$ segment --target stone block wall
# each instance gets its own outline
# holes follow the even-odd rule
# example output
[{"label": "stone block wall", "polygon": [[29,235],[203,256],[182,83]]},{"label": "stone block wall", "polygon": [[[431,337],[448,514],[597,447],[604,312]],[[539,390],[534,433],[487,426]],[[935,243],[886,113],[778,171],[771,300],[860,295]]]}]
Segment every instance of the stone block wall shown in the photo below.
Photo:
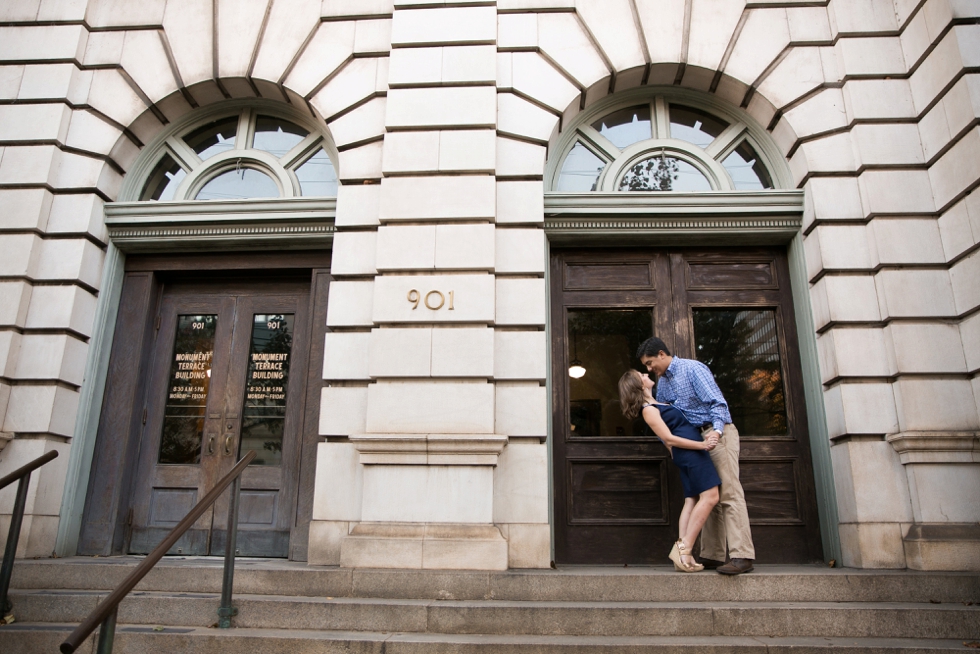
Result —
[{"label": "stone block wall", "polygon": [[[547,361],[543,192],[549,142],[585,107],[608,94],[643,85],[679,86],[709,93],[743,109],[770,133],[806,201],[803,236],[809,297],[815,332],[823,397],[829,439],[844,564],[860,567],[968,567],[976,564],[980,471],[980,199],[980,9],[965,0],[851,0],[760,2],[689,0],[515,0],[443,2],[383,0],[7,0],[0,10],[0,474],[51,448],[64,451],[27,508],[25,555],[51,554],[79,403],[91,381],[85,378],[107,244],[102,205],[114,201],[142,148],[180,115],[229,98],[265,97],[307,108],[326,124],[339,150],[339,189],[321,405],[317,492],[310,552],[312,562],[359,564],[396,542],[403,560],[423,566],[427,543],[434,566],[476,555],[519,567],[548,564]],[[398,484],[422,494],[404,496],[420,529],[396,534],[385,494]],[[0,494],[0,515],[10,511],[10,490]],[[432,498],[474,498],[443,506]]]},{"label": "stone block wall", "polygon": [[[497,126],[497,10],[483,2],[446,7],[395,3],[391,13],[391,40],[381,146],[371,176],[356,180],[355,194],[339,196],[332,287],[329,308],[321,428],[321,458],[345,463],[317,491],[310,545],[310,562],[360,566],[437,567],[542,567],[551,561],[547,498],[545,362],[545,251],[541,181],[544,147],[500,136]],[[508,161],[530,153],[538,157],[537,181],[505,173]],[[362,207],[366,196],[373,196],[369,215]],[[330,352],[355,352],[330,361]],[[355,486],[359,497],[346,499]]]},{"label": "stone block wall", "polygon": [[[110,77],[109,71],[83,70],[80,64],[87,50],[89,31],[81,24],[86,8],[84,3],[12,2],[0,8],[0,162],[0,476],[49,451],[59,451],[59,458],[33,474],[18,551],[18,556],[50,556],[54,550],[69,453],[101,279],[101,271],[107,240],[102,214],[103,202],[114,200],[125,168],[139,152],[135,147],[113,149],[124,128],[118,121],[98,119],[87,107],[93,102],[118,113],[130,98],[94,99],[93,80]],[[0,540],[5,542],[17,484],[0,491]],[[136,112],[117,116],[129,122],[138,117]],[[30,23],[50,20],[59,24],[37,26]]]}]

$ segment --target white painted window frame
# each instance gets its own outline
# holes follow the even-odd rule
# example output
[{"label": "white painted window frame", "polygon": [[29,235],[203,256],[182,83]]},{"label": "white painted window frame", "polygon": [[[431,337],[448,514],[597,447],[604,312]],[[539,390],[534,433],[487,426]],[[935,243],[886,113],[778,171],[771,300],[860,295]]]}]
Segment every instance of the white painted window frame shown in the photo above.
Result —
[{"label": "white painted window frame", "polygon": [[[203,202],[194,199],[204,185],[218,175],[239,166],[256,169],[268,175],[277,185],[281,199],[297,198],[303,195],[295,170],[305,163],[321,149],[328,155],[339,179],[339,159],[336,147],[325,126],[309,114],[272,102],[254,99],[245,101],[233,101],[193,112],[173,125],[149,144],[135,167],[127,176],[120,194],[120,201],[139,202],[147,181],[165,155],[169,155],[186,173],[169,202]],[[260,114],[297,124],[310,134],[279,159],[268,152],[252,147],[256,121]],[[238,124],[234,148],[203,160],[183,141],[183,137],[200,127],[219,119],[238,115]],[[221,202],[224,200],[207,200],[207,202]]]},{"label": "white painted window frame", "polygon": [[[684,89],[648,87],[629,91],[600,101],[573,118],[572,124],[558,138],[554,151],[559,156],[550,158],[545,175],[545,187],[556,193],[563,164],[572,149],[578,142],[606,164],[598,179],[595,193],[604,192],[625,193],[618,190],[623,175],[639,160],[662,153],[685,160],[703,173],[714,191],[744,193],[758,193],[766,191],[738,191],[722,162],[743,142],[748,142],[768,172],[775,190],[792,188],[792,182],[784,166],[779,166],[782,156],[771,143],[771,138],[761,128],[722,102]],[[619,149],[592,127],[592,123],[615,111],[648,104],[650,112],[652,137]],[[729,126],[704,148],[683,140],[670,138],[669,108],[671,104],[684,105],[723,119]]]}]

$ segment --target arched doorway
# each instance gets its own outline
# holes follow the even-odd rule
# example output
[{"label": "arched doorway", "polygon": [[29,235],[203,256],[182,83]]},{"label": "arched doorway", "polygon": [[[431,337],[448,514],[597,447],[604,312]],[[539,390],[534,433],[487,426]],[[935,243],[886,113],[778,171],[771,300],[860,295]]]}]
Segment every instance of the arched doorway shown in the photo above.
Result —
[{"label": "arched doorway", "polygon": [[759,562],[807,562],[823,558],[787,248],[799,231],[802,211],[802,191],[787,191],[788,177],[766,133],[741,112],[700,94],[670,89],[640,89],[609,98],[582,113],[557,141],[546,181],[554,191],[545,198],[546,228],[550,242],[555,559],[560,563],[660,563],[677,535],[676,521],[683,498],[666,449],[644,427],[625,420],[619,412],[616,381],[625,369],[638,366],[635,349],[649,335],[660,336],[678,357],[701,359],[713,369],[741,433],[740,466]]},{"label": "arched doorway", "polygon": [[[150,551],[246,450],[260,452],[242,477],[240,554],[304,559],[311,511],[317,436],[315,406],[321,385],[317,368],[322,356],[336,188],[336,151],[326,131],[312,117],[278,103],[252,100],[220,104],[185,116],[146,147],[125,183],[120,201],[105,208],[113,265],[119,272],[118,305],[103,403],[78,547],[78,554],[143,553]],[[171,550],[171,554],[206,555],[224,548],[226,511],[218,501]]]}]

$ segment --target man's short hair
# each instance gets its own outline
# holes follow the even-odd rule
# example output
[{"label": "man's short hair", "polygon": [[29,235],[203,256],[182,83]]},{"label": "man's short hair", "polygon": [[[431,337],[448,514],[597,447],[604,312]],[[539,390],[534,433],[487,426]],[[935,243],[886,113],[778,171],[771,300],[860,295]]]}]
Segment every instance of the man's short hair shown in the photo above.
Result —
[{"label": "man's short hair", "polygon": [[639,347],[636,354],[637,358],[641,359],[645,356],[656,357],[662,350],[667,356],[671,356],[671,352],[662,340],[657,337],[651,337],[642,342]]}]

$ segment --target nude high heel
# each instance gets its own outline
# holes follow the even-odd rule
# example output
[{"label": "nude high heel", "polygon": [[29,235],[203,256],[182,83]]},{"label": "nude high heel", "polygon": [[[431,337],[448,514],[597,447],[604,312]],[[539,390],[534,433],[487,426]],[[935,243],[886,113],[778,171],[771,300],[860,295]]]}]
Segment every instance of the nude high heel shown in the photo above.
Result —
[{"label": "nude high heel", "polygon": [[683,567],[680,557],[678,545],[681,541],[677,540],[673,545],[669,553],[668,557],[673,563],[675,570],[683,572],[686,571]]},{"label": "nude high heel", "polygon": [[692,565],[686,565],[681,557],[685,555],[690,555],[690,551],[680,538],[674,544],[668,556],[673,563],[676,571],[683,572],[698,572],[703,570],[703,566],[696,563]]},{"label": "nude high heel", "polygon": [[698,572],[703,571],[704,567],[703,565],[696,562],[696,561],[689,565],[683,562],[683,556],[690,556],[693,560],[693,555],[681,539],[676,542],[677,545],[681,564],[685,569],[686,572]]}]

